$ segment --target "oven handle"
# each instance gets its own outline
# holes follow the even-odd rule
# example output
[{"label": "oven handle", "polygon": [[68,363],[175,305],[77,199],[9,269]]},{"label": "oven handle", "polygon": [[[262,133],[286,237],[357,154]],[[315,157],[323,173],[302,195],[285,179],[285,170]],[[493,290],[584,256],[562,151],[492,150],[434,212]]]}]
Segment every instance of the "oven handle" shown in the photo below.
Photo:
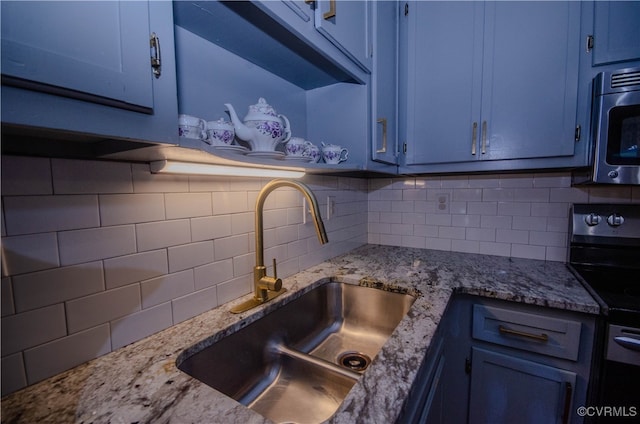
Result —
[{"label": "oven handle", "polygon": [[614,337],[614,341],[617,343],[621,346],[628,349],[636,351],[640,351],[640,340],[628,337],[620,336],[616,337]]}]

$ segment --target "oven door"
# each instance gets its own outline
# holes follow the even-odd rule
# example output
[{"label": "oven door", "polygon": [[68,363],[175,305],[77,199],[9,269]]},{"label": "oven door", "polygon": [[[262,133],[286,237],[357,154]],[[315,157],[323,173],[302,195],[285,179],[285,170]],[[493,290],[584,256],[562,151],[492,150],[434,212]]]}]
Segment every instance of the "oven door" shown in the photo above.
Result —
[{"label": "oven door", "polygon": [[636,422],[640,417],[640,392],[638,388],[640,384],[640,328],[609,324],[607,332],[606,355],[601,368],[599,394],[596,406],[613,408],[608,411],[604,410],[592,417],[594,422],[601,423],[615,423]]}]

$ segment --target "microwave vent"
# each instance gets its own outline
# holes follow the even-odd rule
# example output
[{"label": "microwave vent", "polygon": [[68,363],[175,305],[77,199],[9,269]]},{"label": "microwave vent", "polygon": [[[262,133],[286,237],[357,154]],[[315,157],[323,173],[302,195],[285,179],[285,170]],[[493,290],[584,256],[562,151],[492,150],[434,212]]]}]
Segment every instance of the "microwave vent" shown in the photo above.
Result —
[{"label": "microwave vent", "polygon": [[640,85],[640,71],[636,72],[632,72],[612,74],[611,77],[611,88],[615,88],[628,87],[633,86]]}]

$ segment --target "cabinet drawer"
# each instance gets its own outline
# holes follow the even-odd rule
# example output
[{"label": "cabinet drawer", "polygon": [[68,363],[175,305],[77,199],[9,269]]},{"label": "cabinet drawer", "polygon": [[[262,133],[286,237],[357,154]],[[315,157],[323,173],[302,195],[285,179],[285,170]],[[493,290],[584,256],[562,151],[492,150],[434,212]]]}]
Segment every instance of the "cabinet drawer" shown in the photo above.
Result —
[{"label": "cabinet drawer", "polygon": [[472,335],[474,339],[481,340],[505,346],[550,356],[577,361],[579,352],[581,328],[580,322],[543,316],[538,314],[476,304],[473,308],[473,322]]}]

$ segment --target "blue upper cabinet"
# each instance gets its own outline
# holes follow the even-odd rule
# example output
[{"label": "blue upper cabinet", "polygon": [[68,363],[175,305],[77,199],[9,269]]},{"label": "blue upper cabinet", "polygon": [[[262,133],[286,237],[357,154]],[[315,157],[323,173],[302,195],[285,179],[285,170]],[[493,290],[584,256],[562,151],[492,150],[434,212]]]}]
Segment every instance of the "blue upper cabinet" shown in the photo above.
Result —
[{"label": "blue upper cabinet", "polygon": [[397,123],[398,105],[397,97],[398,87],[398,21],[399,13],[397,1],[378,1],[374,4],[375,40],[375,52],[372,77],[373,103],[372,108],[374,112],[373,119],[374,128],[373,132],[372,160],[389,164],[397,164],[397,151],[398,129]]},{"label": "blue upper cabinet", "polygon": [[[406,106],[406,134],[401,135],[406,142],[405,171],[466,171],[545,167],[545,162],[530,159],[572,156],[574,152],[580,43],[580,2],[411,2],[405,17],[407,41],[401,62],[406,68],[407,85],[402,93]],[[433,167],[415,167],[415,165],[440,165]]]},{"label": "blue upper cabinet", "polygon": [[55,1],[32,2],[2,1],[2,95],[3,124],[26,126],[57,130],[78,132],[92,136],[121,138],[168,143],[177,141],[176,120],[177,113],[172,10],[171,4],[166,2],[99,2],[81,1],[75,2]]},{"label": "blue upper cabinet", "polygon": [[149,77],[149,43],[140,42],[148,40],[151,33],[149,26],[147,5],[142,2],[2,2],[2,75],[29,82],[33,87],[45,90],[68,90],[69,96],[78,95],[95,96],[95,100],[119,103],[122,107],[150,111],[153,107],[152,81]]},{"label": "blue upper cabinet", "polygon": [[372,62],[371,29],[371,10],[376,2],[362,1],[332,0],[316,0],[315,25],[318,31],[355,62],[365,70],[370,70]]},{"label": "blue upper cabinet", "polygon": [[596,1],[594,13],[593,56],[593,66],[597,66],[627,61],[640,60],[640,1]]}]

